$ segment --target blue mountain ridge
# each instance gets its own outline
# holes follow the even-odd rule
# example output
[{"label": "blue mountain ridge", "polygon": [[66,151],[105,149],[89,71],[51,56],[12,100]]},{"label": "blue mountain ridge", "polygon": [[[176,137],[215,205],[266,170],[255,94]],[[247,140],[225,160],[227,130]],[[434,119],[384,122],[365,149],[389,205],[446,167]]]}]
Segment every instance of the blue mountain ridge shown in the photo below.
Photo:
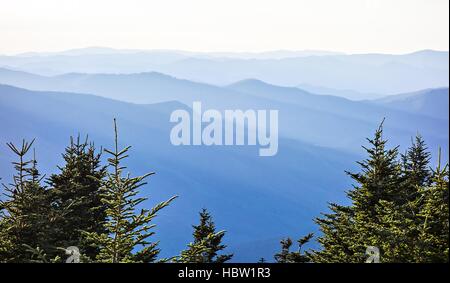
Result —
[{"label": "blue mountain ridge", "polygon": [[[293,87],[283,87],[252,79],[242,81],[222,87],[183,80],[157,73],[125,74],[68,74],[51,77],[0,69],[0,82],[18,86],[0,85],[0,175],[5,182],[10,180],[12,158],[4,144],[9,141],[18,142],[23,138],[35,139],[40,167],[44,173],[54,172],[57,165],[61,165],[61,155],[70,135],[87,134],[100,146],[111,147],[113,139],[112,118],[118,118],[121,145],[132,145],[131,158],[126,162],[132,174],[142,174],[150,170],[158,172],[149,181],[142,194],[151,198],[144,204],[149,206],[175,195],[181,196],[173,204],[162,212],[156,221],[158,225],[155,240],[159,240],[164,256],[175,256],[191,239],[191,225],[196,223],[198,211],[203,207],[209,208],[215,217],[218,228],[228,230],[225,241],[235,256],[234,261],[240,262],[255,261],[262,257],[270,260],[278,248],[278,240],[285,236],[297,237],[317,229],[312,220],[326,210],[327,202],[346,202],[344,191],[352,186],[343,170],[357,170],[355,161],[363,159],[361,147],[382,119],[386,117],[385,130],[391,146],[400,145],[401,152],[409,145],[412,136],[420,131],[434,154],[441,145],[446,157],[448,152],[448,119],[429,115],[429,107],[410,111],[406,105],[401,108],[375,101],[354,101],[334,96],[318,95]],[[255,146],[233,147],[175,147],[169,142],[169,132],[173,125],[168,121],[172,111],[178,109],[190,110],[193,101],[201,101],[205,109],[278,109],[280,114],[280,138],[278,155],[268,158],[259,157]],[[440,105],[439,100],[446,98],[440,94],[435,105]],[[416,95],[428,95],[424,92]]]},{"label": "blue mountain ridge", "polygon": [[[268,159],[259,158],[256,147],[175,147],[170,144],[169,133],[171,126],[168,119],[173,109],[190,109],[176,101],[150,105],[137,105],[89,95],[51,92],[38,92],[0,85],[0,133],[0,172],[4,182],[10,181],[12,170],[12,157],[4,144],[9,141],[20,142],[21,138],[36,139],[37,156],[42,173],[55,172],[56,166],[62,163],[60,154],[68,143],[70,135],[87,134],[100,146],[111,148],[113,140],[112,119],[116,117],[119,123],[120,145],[133,145],[130,158],[126,162],[132,174],[142,174],[148,171],[157,171],[141,194],[151,198],[143,205],[151,205],[175,195],[181,196],[157,217],[157,233],[153,240],[159,240],[163,252],[161,256],[174,256],[191,240],[192,224],[196,223],[198,217],[197,212],[204,207],[209,208],[215,217],[218,228],[227,230],[225,241],[236,255],[234,261],[255,261],[261,257],[270,259],[278,245],[277,239],[290,235],[298,235],[315,230],[312,218],[325,209],[328,200],[344,200],[343,190],[350,186],[342,170],[353,168],[356,155],[311,145],[285,138],[280,139],[280,151],[275,157]],[[265,250],[239,250],[253,241],[267,241],[271,242]],[[318,171],[326,172],[327,178],[319,178]]]},{"label": "blue mountain ridge", "polygon": [[448,86],[449,66],[449,56],[447,51],[424,50],[407,54],[340,54],[335,52],[299,51],[279,51],[249,54],[241,53],[203,53],[174,50],[119,50],[95,47],[52,53],[31,53],[14,56],[0,56],[0,66],[7,68],[48,75],[71,73],[125,73],[158,72],[193,81],[219,85],[224,85],[248,78],[254,78],[278,85],[293,86],[304,84],[331,89],[346,89],[362,93],[375,93],[381,95],[410,92],[420,89]]}]

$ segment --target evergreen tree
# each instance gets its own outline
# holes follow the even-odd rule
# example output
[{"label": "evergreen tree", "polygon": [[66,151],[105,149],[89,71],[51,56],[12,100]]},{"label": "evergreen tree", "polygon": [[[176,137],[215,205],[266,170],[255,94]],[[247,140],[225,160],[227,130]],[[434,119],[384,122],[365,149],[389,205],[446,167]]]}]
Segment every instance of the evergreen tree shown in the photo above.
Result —
[{"label": "evergreen tree", "polygon": [[402,176],[403,178],[402,191],[405,204],[409,202],[411,213],[417,213],[420,207],[416,205],[414,205],[420,194],[420,188],[426,186],[430,185],[432,175],[429,166],[431,155],[422,137],[418,134],[412,142],[411,147],[401,156],[402,162]]},{"label": "evergreen tree", "polygon": [[[105,152],[111,156],[108,160],[112,172],[107,172],[106,178],[102,183],[102,202],[106,209],[107,220],[103,223],[106,233],[86,232],[84,234],[87,240],[100,248],[100,252],[94,260],[98,262],[107,262],[111,263],[128,262],[153,262],[156,258],[159,252],[156,243],[150,243],[147,239],[155,233],[151,230],[155,225],[150,223],[161,209],[169,205],[175,197],[160,203],[150,210],[146,209],[142,209],[136,213],[137,206],[146,200],[146,198],[138,197],[139,190],[138,189],[146,184],[144,180],[155,173],[150,173],[137,177],[132,177],[128,174],[124,176],[123,172],[125,168],[120,164],[127,156],[130,146],[119,151],[118,142],[116,121],[114,118],[115,142],[115,147],[113,151],[105,149]],[[138,247],[139,251],[135,252]]]},{"label": "evergreen tree", "polygon": [[94,259],[98,252],[98,248],[90,246],[83,242],[82,231],[99,233],[100,234],[105,232],[103,224],[106,218],[105,210],[101,202],[100,189],[102,180],[105,176],[106,172],[106,168],[100,165],[100,160],[101,154],[96,152],[94,145],[88,142],[87,136],[85,141],[81,143],[79,135],[75,141],[71,136],[69,145],[62,156],[65,162],[64,166],[58,168],[60,172],[49,177],[48,183],[51,188],[50,195],[53,210],[58,217],[53,223],[52,230],[52,245],[56,248],[66,248],[70,246],[77,246],[83,254]]},{"label": "evergreen tree", "polygon": [[384,261],[405,262],[421,262],[421,256],[422,250],[419,236],[423,222],[423,220],[418,216],[423,207],[423,188],[431,185],[431,172],[429,169],[429,164],[431,156],[422,137],[418,134],[413,140],[411,145],[401,157],[402,182],[398,192],[397,203],[391,202],[384,200],[379,207],[380,214],[384,215],[381,222],[385,226],[380,228],[384,231],[385,243],[391,243],[386,248],[385,254],[383,255]]},{"label": "evergreen tree", "polygon": [[322,215],[325,217],[316,219],[323,234],[318,240],[324,249],[311,253],[312,259],[317,262],[364,262],[366,247],[371,246],[379,247],[385,260],[397,260],[394,255],[389,259],[386,254],[397,249],[393,247],[401,244],[400,239],[393,237],[386,240],[386,229],[391,225],[385,225],[386,218],[390,218],[389,210],[395,210],[400,204],[404,203],[401,188],[402,179],[400,165],[397,160],[398,154],[398,147],[386,149],[387,140],[383,139],[383,123],[380,124],[373,139],[367,139],[372,147],[363,147],[369,155],[367,159],[358,163],[361,167],[361,173],[346,173],[358,184],[346,194],[352,201],[352,206],[343,206],[335,204],[330,204],[331,213]]},{"label": "evergreen tree", "polygon": [[415,139],[412,143],[411,147],[402,155],[403,167],[403,172],[407,180],[411,186],[415,186],[417,187],[430,185],[431,173],[429,169],[429,164],[431,157],[431,153],[429,152],[425,142],[421,135],[417,134]]},{"label": "evergreen tree", "polygon": [[419,216],[422,222],[419,228],[419,237],[417,242],[419,243],[419,251],[417,254],[416,262],[449,262],[449,173],[448,164],[441,166],[441,153],[439,150],[438,164],[435,170],[432,170],[431,185],[423,188],[422,192],[423,200],[423,204]]},{"label": "evergreen tree", "polygon": [[13,248],[13,244],[10,238],[9,232],[8,229],[9,225],[7,217],[5,214],[5,210],[0,202],[0,263],[8,262],[10,260],[11,256],[10,252]]},{"label": "evergreen tree", "polygon": [[204,254],[208,253],[209,249],[207,248],[207,244],[210,240],[216,236],[216,234],[209,234],[206,238],[201,240],[201,241],[189,243],[187,249],[182,251],[181,251],[180,255],[172,258],[171,261],[177,263],[203,263],[204,258]]},{"label": "evergreen tree", "polygon": [[427,150],[424,140],[418,135],[412,145],[402,157],[403,170],[401,189],[398,196],[404,200],[398,203],[383,201],[380,207],[380,215],[384,215],[381,220],[384,226],[378,229],[383,232],[383,241],[385,245],[383,259],[387,262],[448,262],[448,176],[447,167],[441,168],[440,161],[436,170],[429,170],[429,164],[431,155]]},{"label": "evergreen tree", "polygon": [[298,245],[298,250],[293,252],[289,251],[293,243],[290,238],[283,239],[280,241],[281,247],[281,251],[274,256],[276,262],[281,263],[307,263],[311,261],[307,253],[303,254],[302,251],[302,247],[312,239],[313,235],[314,234],[310,233],[297,241]]},{"label": "evergreen tree", "polygon": [[2,237],[0,252],[0,261],[5,262],[26,262],[31,260],[31,256],[28,251],[28,247],[33,247],[48,248],[48,243],[49,225],[53,216],[51,212],[46,190],[41,184],[42,179],[37,168],[37,162],[35,156],[31,160],[26,160],[26,156],[33,144],[34,140],[30,143],[23,141],[21,147],[17,147],[11,143],[6,144],[17,157],[19,161],[13,162],[16,173],[13,177],[13,182],[8,185],[3,185],[5,192],[6,200],[0,201],[1,215],[0,225]]},{"label": "evergreen tree", "polygon": [[[222,244],[222,240],[225,234],[225,231],[216,232],[216,228],[211,215],[205,208],[199,213],[200,217],[200,221],[199,225],[193,225],[194,231],[193,233],[194,241],[189,247],[185,254],[190,254],[189,262],[196,263],[224,263],[232,258],[233,254],[225,254],[219,255],[218,253],[225,249],[227,246]],[[203,248],[207,248],[199,253],[197,252]]]},{"label": "evergreen tree", "polygon": [[321,218],[316,218],[316,222],[320,227],[322,234],[318,239],[318,242],[322,245],[322,250],[311,252],[310,256],[314,262],[325,263],[341,263],[364,262],[363,252],[360,252],[366,247],[359,245],[356,241],[358,235],[355,235],[355,226],[353,218],[354,215],[352,207],[340,205],[333,203],[329,204],[330,213],[323,213]]},{"label": "evergreen tree", "polygon": [[373,245],[379,249],[381,262],[448,262],[449,231],[448,190],[448,167],[439,165],[435,170],[428,170],[430,155],[423,139],[418,134],[411,146],[401,158],[401,162],[397,162],[397,148],[386,149],[386,141],[382,137],[382,124],[375,134],[375,139],[368,139],[372,147],[366,148],[369,158],[359,163],[362,168],[362,173],[348,173],[357,184],[352,190],[346,193],[353,203],[349,206],[330,204],[331,213],[324,215],[316,220],[323,234],[318,240],[323,249],[309,253],[314,262],[364,262],[366,248]]}]

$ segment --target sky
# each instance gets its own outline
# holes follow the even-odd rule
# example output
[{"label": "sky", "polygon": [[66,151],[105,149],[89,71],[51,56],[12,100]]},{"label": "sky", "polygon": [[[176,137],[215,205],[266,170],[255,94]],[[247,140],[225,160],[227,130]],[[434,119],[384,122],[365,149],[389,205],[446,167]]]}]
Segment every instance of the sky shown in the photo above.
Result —
[{"label": "sky", "polygon": [[157,0],[13,0],[0,0],[0,54],[14,54],[33,51],[56,51],[93,46],[134,49],[174,49],[191,51],[228,52],[258,52],[272,50],[325,50],[352,53],[367,53],[371,52],[400,54],[424,49],[449,50],[449,0]]}]

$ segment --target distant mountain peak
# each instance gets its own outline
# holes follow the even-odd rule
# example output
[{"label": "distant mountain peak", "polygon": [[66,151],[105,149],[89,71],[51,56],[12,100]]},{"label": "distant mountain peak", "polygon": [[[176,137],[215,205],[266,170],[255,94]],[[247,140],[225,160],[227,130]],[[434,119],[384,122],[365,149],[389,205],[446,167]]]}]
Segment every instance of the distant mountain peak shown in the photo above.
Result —
[{"label": "distant mountain peak", "polygon": [[229,85],[230,86],[247,85],[251,85],[256,86],[254,85],[265,86],[270,86],[272,85],[268,83],[258,79],[253,78],[250,78],[246,79],[240,80],[236,82]]},{"label": "distant mountain peak", "polygon": [[245,87],[260,88],[264,87],[265,88],[275,88],[280,89],[278,88],[289,89],[294,89],[305,92],[307,92],[301,89],[300,89],[290,86],[278,85],[274,84],[261,80],[253,78],[248,78],[250,79],[246,79],[238,81],[227,86],[228,88],[239,87]]},{"label": "distant mountain peak", "polygon": [[408,54],[417,54],[415,55],[420,54],[447,54],[450,52],[448,51],[439,50],[427,49],[422,49],[424,50],[419,50]]}]

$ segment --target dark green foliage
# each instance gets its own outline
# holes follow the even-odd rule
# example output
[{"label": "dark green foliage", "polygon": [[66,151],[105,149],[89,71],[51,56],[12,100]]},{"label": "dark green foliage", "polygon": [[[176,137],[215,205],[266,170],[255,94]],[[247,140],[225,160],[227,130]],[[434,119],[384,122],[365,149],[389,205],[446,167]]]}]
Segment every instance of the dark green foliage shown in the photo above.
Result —
[{"label": "dark green foliage", "polygon": [[431,178],[432,185],[422,189],[423,202],[419,216],[422,221],[419,226],[420,236],[419,235],[420,248],[416,260],[422,262],[449,262],[449,174],[448,164],[442,167],[440,160],[441,156],[439,151],[439,161],[436,169],[432,171]]},{"label": "dark green foliage", "polygon": [[75,246],[81,250],[83,262],[154,262],[159,252],[158,245],[147,240],[155,232],[149,231],[154,227],[151,223],[157,212],[169,204],[175,197],[159,204],[150,210],[136,208],[147,199],[136,196],[139,188],[146,184],[143,180],[154,173],[134,178],[121,174],[125,168],[121,166],[121,161],[126,158],[129,147],[119,151],[117,141],[117,128],[116,130],[115,151],[104,150],[112,156],[108,161],[112,172],[107,172],[106,167],[100,166],[100,154],[96,153],[94,146],[86,141],[82,142],[72,139],[63,156],[65,163],[58,174],[52,175],[47,181],[49,189],[41,185],[42,179],[37,169],[36,159],[29,160],[25,158],[33,143],[23,142],[22,147],[18,148],[12,144],[7,144],[20,160],[13,163],[17,172],[14,176],[12,184],[4,185],[6,199],[0,202],[0,262],[62,262],[65,254],[65,248]]},{"label": "dark green foliage", "polygon": [[331,213],[324,215],[316,220],[320,227],[323,234],[318,240],[323,247],[321,251],[312,253],[313,260],[317,262],[364,262],[366,246],[377,246],[378,242],[375,227],[379,222],[380,204],[385,200],[391,201],[397,198],[400,181],[400,167],[396,160],[398,155],[397,148],[386,149],[387,141],[382,138],[382,125],[379,126],[373,139],[367,139],[371,147],[364,147],[368,155],[367,159],[357,163],[361,166],[361,173],[346,173],[358,184],[346,194],[352,201],[352,205],[347,207],[335,204],[330,204]]},{"label": "dark green foliage", "polygon": [[[419,135],[417,135],[412,143],[412,146],[402,156],[403,167],[403,171],[406,181],[410,183],[408,185],[417,187],[429,185],[431,180],[431,173],[429,167],[429,163],[431,158],[431,154],[430,154],[423,138]],[[410,196],[410,197],[414,198],[414,195]]]},{"label": "dark green foliage", "polygon": [[13,244],[9,230],[10,224],[9,220],[5,214],[4,209],[0,207],[0,263],[10,261],[12,258],[11,252],[10,252],[13,248]]},{"label": "dark green foliage", "polygon": [[[25,244],[23,246],[25,247],[25,251],[28,252],[29,260],[29,262],[34,263],[48,263],[53,262],[52,260],[48,260],[48,256],[43,249],[42,250],[39,246],[35,248]],[[59,258],[56,258],[55,261],[59,260]]]},{"label": "dark green foliage", "polygon": [[386,149],[387,140],[383,139],[383,123],[377,130],[373,139],[367,139],[371,147],[368,148],[363,146],[368,155],[368,159],[358,162],[361,168],[361,173],[356,173],[346,172],[356,182],[357,186],[352,190],[347,193],[352,202],[354,207],[364,213],[361,217],[372,218],[377,215],[376,206],[381,200],[395,200],[402,201],[400,189],[400,165],[397,161],[398,153],[398,147],[390,149]]},{"label": "dark green foliage", "polygon": [[1,219],[0,223],[2,238],[0,250],[0,261],[5,262],[26,262],[31,260],[31,255],[27,252],[28,246],[44,248],[48,247],[47,241],[50,227],[53,217],[48,200],[47,191],[41,184],[41,177],[37,169],[37,164],[35,156],[31,159],[26,160],[26,156],[32,146],[33,141],[30,143],[23,141],[21,147],[17,147],[11,143],[6,144],[17,157],[19,161],[13,162],[16,173],[13,177],[13,183],[4,186],[6,200],[0,202],[1,214]]},{"label": "dark green foliage", "polygon": [[[158,211],[167,206],[175,197],[160,203],[151,209],[140,209],[138,212],[136,207],[146,200],[146,198],[138,197],[139,187],[146,185],[144,180],[155,173],[150,173],[137,177],[130,177],[129,173],[124,176],[123,172],[125,168],[121,164],[122,160],[128,157],[127,153],[130,147],[119,150],[118,143],[116,122],[114,119],[115,139],[115,147],[113,151],[109,150],[104,151],[111,156],[108,161],[111,172],[107,172],[106,178],[102,182],[102,187],[101,200],[105,209],[107,218],[103,225],[106,232],[102,233],[85,231],[85,239],[101,250],[94,260],[98,262],[116,263],[123,262],[154,262],[159,252],[157,243],[150,243],[147,239],[155,233],[151,230],[155,225],[150,223],[156,216]],[[135,248],[141,248],[138,252],[134,252]]]},{"label": "dark green foliage", "polygon": [[274,256],[276,262],[281,263],[306,263],[310,262],[310,257],[306,254],[302,254],[302,247],[312,239],[313,235],[314,234],[310,233],[297,241],[298,245],[298,251],[290,251],[291,247],[293,243],[291,239],[287,238],[280,241],[281,247],[281,251]]},{"label": "dark green foliage", "polygon": [[[19,147],[11,143],[6,144],[17,157],[17,161],[13,162],[15,172],[11,183],[3,186],[4,196],[0,202],[0,262],[63,262],[67,255],[64,249],[73,245],[81,250],[81,262],[139,262],[144,263],[155,262],[159,252],[158,243],[148,240],[154,234],[152,221],[160,210],[170,204],[174,197],[149,209],[142,208],[146,199],[139,196],[139,188],[145,185],[145,179],[155,173],[149,173],[136,178],[124,173],[123,160],[128,157],[129,146],[119,151],[116,124],[114,120],[115,132],[115,150],[104,150],[109,155],[107,167],[103,167],[92,143],[72,139],[63,156],[65,164],[47,180],[48,188],[41,183],[43,178],[37,168],[36,156],[27,157],[33,144],[23,141]],[[429,165],[431,157],[424,140],[418,135],[403,155],[399,156],[397,147],[388,148],[381,123],[373,139],[368,139],[370,146],[364,148],[368,157],[359,163],[361,172],[353,173],[347,172],[354,182],[354,186],[347,194],[352,203],[348,206],[330,203],[329,212],[316,219],[322,233],[318,240],[322,248],[316,251],[302,251],[303,246],[311,240],[314,235],[310,234],[296,241],[297,250],[291,250],[294,243],[290,238],[281,240],[281,251],[275,255],[275,261],[282,263],[330,262],[366,262],[366,248],[373,246],[379,248],[381,262],[449,262],[449,164],[442,166],[440,151],[438,165],[432,170]],[[176,257],[164,261],[188,263],[222,263],[231,259],[233,254],[220,254],[227,247],[221,243],[226,231],[216,232],[216,227],[209,212],[204,208],[200,213],[200,224],[194,225],[193,242]],[[262,257],[259,262],[266,262]]]},{"label": "dark green foliage", "polygon": [[193,235],[194,239],[193,243],[189,244],[187,250],[182,252],[181,257],[176,261],[196,263],[224,263],[232,258],[233,254],[223,254],[219,255],[218,253],[225,249],[227,246],[222,244],[222,240],[225,234],[225,231],[216,232],[216,227],[209,212],[204,208],[200,213],[200,221],[199,225],[193,225],[194,230]]},{"label": "dark green foliage", "polygon": [[348,262],[363,263],[366,258],[365,252],[368,246],[378,247],[381,255],[381,262],[448,262],[448,171],[446,166],[432,172],[428,169],[430,158],[425,143],[421,137],[417,136],[411,147],[401,157],[399,162],[397,147],[390,149],[385,148],[387,142],[382,135],[382,124],[376,131],[374,139],[368,139],[371,147],[365,149],[368,155],[367,159],[358,163],[361,167],[361,173],[347,173],[356,182],[354,188],[347,193],[352,202],[351,206],[345,206],[334,204],[329,205],[331,212],[316,220],[320,227],[323,235],[317,239],[323,249],[313,252],[309,254],[314,262]]},{"label": "dark green foliage", "polygon": [[52,246],[62,248],[66,248],[70,246],[77,246],[84,255],[94,258],[98,253],[98,248],[89,246],[83,242],[82,231],[100,233],[104,233],[105,231],[103,226],[106,216],[104,207],[102,206],[100,194],[101,180],[105,177],[106,171],[105,167],[100,165],[100,154],[96,152],[94,145],[89,143],[87,139],[82,143],[79,137],[75,140],[70,138],[70,143],[62,157],[65,162],[64,166],[59,167],[60,173],[49,176],[48,183],[51,188],[49,191],[53,210],[58,216],[53,223],[52,228]]},{"label": "dark green foliage", "polygon": [[180,255],[173,258],[172,259],[173,262],[178,263],[202,263],[204,259],[204,255],[209,252],[209,249],[205,246],[207,246],[207,242],[211,240],[211,238],[215,237],[217,235],[213,234],[209,234],[206,238],[198,242],[189,243],[187,249],[182,251],[181,251]]}]

